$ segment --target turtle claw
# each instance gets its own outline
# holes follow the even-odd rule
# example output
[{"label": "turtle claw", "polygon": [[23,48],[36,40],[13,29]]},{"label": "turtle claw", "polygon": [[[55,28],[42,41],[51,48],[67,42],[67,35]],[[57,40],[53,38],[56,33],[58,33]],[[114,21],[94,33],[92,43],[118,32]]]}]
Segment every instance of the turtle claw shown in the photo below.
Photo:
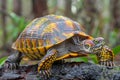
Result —
[{"label": "turtle claw", "polygon": [[40,78],[44,80],[48,80],[48,78],[49,78],[51,74],[50,70],[40,70],[39,73]]},{"label": "turtle claw", "polygon": [[109,67],[113,67],[112,68],[115,66],[114,62],[110,61],[109,63]]},{"label": "turtle claw", "polygon": [[113,61],[102,61],[101,60],[100,65],[106,66],[108,68],[113,68],[115,65]]},{"label": "turtle claw", "polygon": [[6,70],[12,70],[17,69],[19,65],[17,64],[19,63],[13,63],[6,61],[3,66],[5,69]]}]

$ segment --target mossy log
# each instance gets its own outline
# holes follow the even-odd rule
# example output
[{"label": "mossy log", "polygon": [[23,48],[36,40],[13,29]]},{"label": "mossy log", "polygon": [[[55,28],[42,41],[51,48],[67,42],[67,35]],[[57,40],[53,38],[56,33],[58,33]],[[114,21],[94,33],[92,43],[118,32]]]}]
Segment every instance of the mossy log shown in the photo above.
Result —
[{"label": "mossy log", "polygon": [[[111,69],[104,66],[96,65],[97,64],[88,63],[72,62],[67,62],[63,63],[54,63],[51,70],[52,74],[49,79],[46,80],[120,80],[120,67],[118,66],[114,67]],[[5,71],[4,68],[0,68],[0,80],[43,80],[38,76],[37,71],[37,65],[29,65],[25,66],[21,66],[16,70],[11,70]]]}]

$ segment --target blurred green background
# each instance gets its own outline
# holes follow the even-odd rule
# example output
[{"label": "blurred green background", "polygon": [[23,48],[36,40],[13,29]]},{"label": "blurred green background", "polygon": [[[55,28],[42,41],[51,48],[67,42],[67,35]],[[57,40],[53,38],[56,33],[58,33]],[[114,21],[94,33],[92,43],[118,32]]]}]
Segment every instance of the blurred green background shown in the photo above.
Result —
[{"label": "blurred green background", "polygon": [[2,62],[5,58],[4,56],[7,56],[11,54],[13,50],[11,48],[12,43],[16,40],[18,36],[29,22],[33,20],[34,18],[43,16],[49,14],[56,14],[65,16],[70,18],[84,25],[86,32],[87,33],[92,36],[95,37],[101,36],[105,38],[105,40],[106,44],[115,50],[115,52],[117,55],[115,59],[118,61],[120,60],[119,57],[120,57],[118,53],[120,52],[120,10],[120,0],[0,0],[0,57]]}]

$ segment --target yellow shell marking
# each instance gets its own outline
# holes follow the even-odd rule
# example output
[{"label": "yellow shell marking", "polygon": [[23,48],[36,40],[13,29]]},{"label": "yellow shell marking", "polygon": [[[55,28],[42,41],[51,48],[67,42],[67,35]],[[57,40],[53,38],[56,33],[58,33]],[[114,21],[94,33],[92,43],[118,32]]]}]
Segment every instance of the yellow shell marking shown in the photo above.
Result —
[{"label": "yellow shell marking", "polygon": [[51,44],[50,40],[46,39],[46,44],[50,44],[49,45]]},{"label": "yellow shell marking", "polygon": [[28,44],[27,46],[27,41],[24,39],[20,39],[20,41],[18,42],[22,41],[21,42],[21,44],[19,43],[19,47],[20,47],[19,50],[29,57],[31,59],[37,59],[37,56],[35,56],[33,50],[32,52],[31,48],[27,48]]},{"label": "yellow shell marking", "polygon": [[82,32],[77,33],[81,36],[85,36],[89,38],[87,39],[92,39],[90,40],[94,39],[94,38],[81,31]]},{"label": "yellow shell marking", "polygon": [[31,48],[31,46],[32,48],[31,43],[30,39],[26,39],[27,48]]},{"label": "yellow shell marking", "polygon": [[63,19],[65,17],[61,16],[57,16],[54,18],[59,19]]},{"label": "yellow shell marking", "polygon": [[55,60],[60,60],[68,58],[71,58],[74,57],[72,58],[77,57],[87,56],[89,54],[84,54],[72,53],[66,53],[65,55],[58,58]]},{"label": "yellow shell marking", "polygon": [[36,49],[36,39],[32,39],[32,41],[31,41],[34,49],[35,47]]},{"label": "yellow shell marking", "polygon": [[40,53],[36,45],[37,43],[36,44],[37,40],[36,39],[32,39],[32,41],[31,41],[33,46],[32,48],[32,52],[33,50],[34,54],[38,55],[36,56],[40,58],[43,57],[39,55]]},{"label": "yellow shell marking", "polygon": [[36,24],[37,25],[33,25],[36,26],[31,29],[33,30],[38,30],[43,23],[48,20],[47,18],[43,18],[39,20]]},{"label": "yellow shell marking", "polygon": [[45,55],[45,47],[43,45],[44,41],[40,39],[38,41],[38,45],[39,45],[38,49],[40,52],[40,54]]},{"label": "yellow shell marking", "polygon": [[37,18],[35,19],[27,25],[25,29],[24,29],[22,33],[27,31],[28,29],[32,24],[33,23],[39,18]]},{"label": "yellow shell marking", "polygon": [[69,38],[71,37],[75,34],[71,32],[69,33],[65,34],[67,33],[63,33],[61,34],[68,38]]},{"label": "yellow shell marking", "polygon": [[53,33],[55,28],[56,30],[57,28],[56,27],[56,23],[50,23],[43,31],[42,35],[44,35],[46,33]]},{"label": "yellow shell marking", "polygon": [[42,18],[40,21],[39,20],[35,26],[39,27],[39,26],[43,25],[41,24],[45,22],[49,19],[45,18]]},{"label": "yellow shell marking", "polygon": [[[22,52],[24,52],[21,47],[22,47],[22,42],[23,41],[19,40],[15,43],[17,43],[16,46],[17,44],[17,49]],[[18,43],[18,41],[19,41],[19,42]]]},{"label": "yellow shell marking", "polygon": [[22,41],[21,42],[20,46],[21,44],[21,48],[26,48],[25,44],[25,40],[23,39],[22,39],[18,42]]},{"label": "yellow shell marking", "polygon": [[40,49],[39,47],[40,54],[45,55],[46,53],[46,48],[45,47],[41,47]]},{"label": "yellow shell marking", "polygon": [[63,41],[61,38],[57,37],[54,38],[54,39],[57,43],[58,44],[62,42],[60,41]]},{"label": "yellow shell marking", "polygon": [[[73,30],[74,29],[73,22],[72,22],[69,20],[65,21],[65,22],[69,29],[70,28]],[[74,33],[70,31],[69,33],[63,33],[61,34],[68,38],[73,36],[74,34]]]},{"label": "yellow shell marking", "polygon": [[69,20],[68,20],[64,22],[66,23],[66,25],[73,29],[74,29],[73,22]]},{"label": "yellow shell marking", "polygon": [[43,46],[44,41],[42,39],[38,39],[38,43],[39,47]]}]

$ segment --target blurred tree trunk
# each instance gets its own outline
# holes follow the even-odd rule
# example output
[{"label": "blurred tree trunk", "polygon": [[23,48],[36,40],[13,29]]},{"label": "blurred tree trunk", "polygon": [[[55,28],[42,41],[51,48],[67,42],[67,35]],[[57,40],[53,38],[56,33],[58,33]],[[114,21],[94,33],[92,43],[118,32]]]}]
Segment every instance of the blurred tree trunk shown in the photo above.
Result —
[{"label": "blurred tree trunk", "polygon": [[71,10],[72,4],[72,0],[66,0],[65,3],[65,16],[70,17],[68,18],[72,18],[72,14]]},{"label": "blurred tree trunk", "polygon": [[94,30],[95,24],[95,20],[98,12],[95,5],[96,4],[96,0],[84,0],[84,6],[86,14],[86,21],[87,23],[85,24],[88,24],[87,30],[89,31],[86,31],[90,34],[92,34],[93,31],[91,30]]},{"label": "blurred tree trunk", "polygon": [[13,9],[14,7],[13,11],[18,15],[21,16],[21,10],[22,12],[21,8],[22,10],[21,5],[21,0],[14,0],[13,4],[14,3],[13,7],[14,5]]},{"label": "blurred tree trunk", "polygon": [[[3,33],[2,38],[3,46],[1,47],[5,49],[7,47],[6,40],[7,36],[6,25],[6,14],[1,14],[1,24]],[[1,10],[6,11],[6,0],[2,0],[0,1],[1,3]]]},{"label": "blurred tree trunk", "polygon": [[36,17],[40,17],[46,15],[48,13],[47,6],[47,0],[32,0],[33,6],[33,11],[35,19]]},{"label": "blurred tree trunk", "polygon": [[113,17],[113,25],[115,28],[119,28],[120,30],[120,0],[111,0],[111,4],[112,4],[111,8],[111,12]]},{"label": "blurred tree trunk", "polygon": [[118,39],[115,45],[113,46],[120,45],[120,0],[111,0],[111,9],[112,17],[112,21],[113,25],[112,23],[113,29],[119,30],[118,31]]}]

